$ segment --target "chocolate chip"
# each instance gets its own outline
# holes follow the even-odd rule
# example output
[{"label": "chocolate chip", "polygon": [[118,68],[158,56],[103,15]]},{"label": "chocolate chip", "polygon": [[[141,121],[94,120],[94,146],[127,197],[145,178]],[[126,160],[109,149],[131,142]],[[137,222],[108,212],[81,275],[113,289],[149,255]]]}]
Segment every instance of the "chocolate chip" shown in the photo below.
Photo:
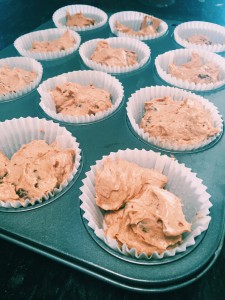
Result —
[{"label": "chocolate chip", "polygon": [[20,198],[22,198],[26,196],[27,196],[28,193],[26,193],[28,192],[23,189],[21,188],[17,190],[16,193]]},{"label": "chocolate chip", "polygon": [[146,233],[149,231],[144,227],[142,227],[141,230]]},{"label": "chocolate chip", "polygon": [[209,75],[205,74],[199,74],[198,76],[200,79],[211,78]]}]

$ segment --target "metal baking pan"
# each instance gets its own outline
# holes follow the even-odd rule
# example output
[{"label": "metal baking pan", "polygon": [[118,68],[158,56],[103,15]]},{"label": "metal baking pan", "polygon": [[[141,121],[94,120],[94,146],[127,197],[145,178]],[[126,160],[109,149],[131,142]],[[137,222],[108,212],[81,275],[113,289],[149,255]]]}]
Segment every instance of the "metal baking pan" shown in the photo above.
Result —
[{"label": "metal baking pan", "polygon": [[[223,134],[213,143],[198,151],[188,152],[171,152],[153,147],[140,139],[133,133],[127,120],[125,107],[128,97],[137,90],[143,87],[154,85],[167,85],[157,75],[154,65],[155,56],[170,50],[180,48],[174,41],[173,36],[174,25],[179,24],[179,22],[163,19],[169,24],[169,30],[166,35],[156,40],[146,42],[151,48],[151,58],[145,66],[134,72],[115,76],[122,82],[125,92],[123,103],[115,113],[103,120],[90,124],[75,125],[62,123],[77,139],[82,150],[82,164],[78,174],[63,193],[40,205],[23,209],[0,209],[0,236],[5,239],[34,251],[107,282],[126,289],[144,292],[161,292],[176,289],[191,283],[199,278],[212,266],[219,254],[223,243],[225,216],[224,187],[225,171],[225,162],[224,158],[225,140]],[[177,160],[193,170],[208,188],[213,206],[210,210],[211,220],[208,230],[196,238],[196,243],[184,252],[168,258],[146,261],[133,259],[123,256],[109,248],[96,237],[83,218],[79,200],[80,190],[85,173],[97,160],[113,151],[127,148],[149,149],[170,155],[174,155]],[[0,103],[0,122],[9,119],[29,116],[50,119],[39,107],[39,95],[35,89],[34,91],[14,101]],[[78,52],[66,58],[53,62],[46,62],[42,63],[44,69],[43,80],[62,73],[77,70],[87,69],[80,59]],[[225,88],[201,94],[216,105],[223,116],[225,115]],[[104,27],[81,35],[83,42],[93,38],[105,38],[112,36],[108,24]],[[12,45],[0,52],[0,58],[19,55]],[[43,25],[38,29],[54,28],[51,20]]]}]

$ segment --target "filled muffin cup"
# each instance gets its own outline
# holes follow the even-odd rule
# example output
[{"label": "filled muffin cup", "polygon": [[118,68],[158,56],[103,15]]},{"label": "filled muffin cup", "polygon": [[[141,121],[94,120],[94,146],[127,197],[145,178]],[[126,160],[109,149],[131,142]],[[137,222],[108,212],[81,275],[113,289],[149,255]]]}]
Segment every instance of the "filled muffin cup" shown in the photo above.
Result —
[{"label": "filled muffin cup", "polygon": [[[90,40],[84,43],[80,46],[79,51],[81,57],[86,66],[92,69],[109,73],[122,73],[131,72],[140,68],[146,64],[150,57],[151,52],[149,47],[145,43],[135,39],[126,37],[112,37],[114,38],[100,39],[96,39]],[[96,48],[97,42],[104,41],[108,42],[109,46],[113,48],[122,48],[131,51],[135,52],[137,55],[137,61],[134,65],[126,66],[108,66],[91,60],[91,57],[94,52]]]},{"label": "filled muffin cup", "polygon": [[[195,91],[208,91],[216,89],[222,87],[225,83],[225,59],[217,54],[208,51],[193,49],[177,49],[179,50],[174,50],[166,52],[157,56],[155,60],[155,66],[158,74],[163,80],[172,85],[182,88]],[[178,78],[171,75],[168,70],[169,65],[174,63],[178,66],[186,63],[190,61],[192,52],[199,55],[204,63],[213,62],[217,67],[220,72],[219,76],[219,80],[213,83],[196,83],[181,79]]]},{"label": "filled muffin cup", "polygon": [[[212,23],[208,22],[196,21],[192,21],[190,22],[186,22],[179,25],[175,28],[174,33],[174,38],[176,42],[180,45],[185,48],[189,48],[209,51],[212,52],[224,52],[225,50],[225,28],[222,26]],[[210,42],[210,44],[199,44],[190,42],[189,43],[188,38],[192,36],[204,36],[208,38]]]},{"label": "filled muffin cup", "polygon": [[25,95],[30,92],[37,87],[40,82],[42,77],[43,71],[42,65],[34,59],[33,58],[17,57],[10,57],[8,58],[0,59],[0,68],[6,66],[8,66],[10,69],[15,68],[23,69],[31,72],[35,72],[36,74],[36,78],[30,83],[28,85],[17,91],[7,93],[3,94],[0,94],[0,102],[3,101],[15,100],[15,99]]},{"label": "filled muffin cup", "polygon": [[130,37],[141,40],[150,40],[158,38],[162,36],[167,32],[168,28],[168,26],[166,22],[162,20],[159,21],[161,21],[158,29],[156,33],[149,35],[138,35],[134,34],[130,35],[131,34],[124,33],[118,30],[117,29],[115,25],[118,20],[121,24],[122,24],[129,27],[133,30],[135,31],[139,31],[142,22],[144,17],[149,15],[144,13],[133,11],[122,11],[112,15],[109,19],[109,23],[110,27],[112,33],[120,37]]},{"label": "filled muffin cup", "polygon": [[[71,123],[85,123],[94,122],[102,119],[110,115],[118,108],[121,103],[123,99],[124,92],[123,87],[119,80],[112,76],[103,72],[91,70],[87,71],[76,71],[63,74],[49,79],[45,81],[39,86],[38,91],[41,97],[40,105],[44,112],[53,118],[59,121]],[[112,106],[104,111],[100,111],[95,114],[75,116],[71,115],[64,115],[61,113],[57,113],[55,104],[50,93],[58,85],[67,82],[78,83],[82,85],[87,86],[91,84],[96,87],[104,90],[110,92],[111,98]]]},{"label": "filled muffin cup", "polygon": [[[56,27],[65,27],[70,28],[70,29],[75,31],[82,32],[91,30],[99,28],[106,24],[108,17],[106,13],[102,10],[93,6],[87,5],[78,4],[76,5],[70,5],[60,8],[54,12],[52,19]],[[67,26],[66,23],[66,14],[69,13],[71,14],[69,15],[73,15],[77,13],[82,13],[86,17],[95,20],[95,24],[82,27],[78,26]]]},{"label": "filled muffin cup", "polygon": [[[61,58],[71,54],[76,51],[79,47],[81,40],[80,35],[74,31],[65,28],[52,28],[54,29],[39,30],[41,31],[32,32],[21,36],[15,40],[14,45],[20,55],[33,58],[37,60],[53,60]],[[64,50],[60,50],[44,52],[35,52],[31,51],[33,42],[53,41],[61,37],[67,30],[69,31],[69,34],[73,37],[74,41],[74,45]]]},{"label": "filled muffin cup", "polygon": [[[209,200],[210,196],[206,191],[207,187],[203,185],[202,180],[197,177],[191,170],[170,157],[152,151],[133,149],[127,149],[111,153],[107,156],[105,156],[94,165],[93,164],[83,180],[83,186],[80,188],[82,193],[80,197],[82,203],[80,208],[84,211],[83,216],[88,222],[88,226],[93,229],[94,232],[98,238],[106,243],[112,249],[126,256],[138,259],[144,259],[148,260],[152,258],[156,259],[160,259],[164,257],[170,257],[174,256],[178,253],[186,251],[187,247],[195,245],[195,238],[200,235],[203,231],[207,230],[210,220],[209,209],[212,205]],[[96,198],[95,184],[96,170],[103,165],[103,161],[109,157],[113,160],[118,158],[135,163],[144,168],[154,169],[162,173],[168,177],[168,182],[165,189],[173,193],[181,199],[182,209],[186,220],[193,225],[191,227],[191,232],[183,234],[183,241],[177,246],[160,254],[155,252],[150,257],[145,253],[138,253],[134,248],[129,249],[125,243],[120,247],[115,239],[113,239],[105,235],[104,230],[104,211],[96,205],[95,197]]]},{"label": "filled muffin cup", "polygon": [[[142,138],[142,139],[151,144],[164,149],[178,151],[189,151],[199,149],[209,144],[213,141],[220,136],[223,130],[223,122],[222,117],[219,113],[217,107],[206,99],[193,93],[180,89],[172,87],[164,86],[151,86],[139,90],[132,94],[127,103],[127,115],[131,125],[136,134]],[[168,96],[170,96],[173,100],[178,101],[191,100],[202,106],[205,110],[209,112],[214,126],[219,132],[213,136],[209,137],[200,143],[189,144],[179,144],[179,142],[175,143],[168,139],[170,138],[164,139],[157,137],[150,136],[148,132],[144,132],[143,128],[140,128],[140,123],[145,113],[144,105],[146,101],[149,101],[154,98],[162,98]]]},{"label": "filled muffin cup", "polygon": [[0,207],[7,208],[13,208],[26,207],[32,205],[38,204],[48,200],[61,193],[61,192],[73,179],[78,170],[80,164],[81,158],[81,151],[79,147],[79,144],[69,131],[62,127],[52,121],[48,121],[44,119],[35,118],[27,117],[28,118],[23,118],[8,120],[0,123],[1,137],[1,144],[0,151],[10,159],[24,144],[27,144],[34,140],[44,140],[48,144],[52,144],[55,140],[61,149],[71,149],[75,150],[75,159],[72,171],[68,178],[58,187],[51,192],[39,199],[31,200],[27,198],[24,202],[16,200],[2,201],[0,198]]}]

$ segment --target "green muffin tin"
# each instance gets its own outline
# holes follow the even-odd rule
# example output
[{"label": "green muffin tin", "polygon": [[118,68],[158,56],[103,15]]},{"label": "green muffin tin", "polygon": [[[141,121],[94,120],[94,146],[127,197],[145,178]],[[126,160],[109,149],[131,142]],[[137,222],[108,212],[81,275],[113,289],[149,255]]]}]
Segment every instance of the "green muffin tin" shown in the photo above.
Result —
[{"label": "green muffin tin", "polygon": [[[223,133],[212,143],[197,151],[182,152],[166,151],[150,145],[137,136],[132,130],[126,116],[126,103],[131,94],[143,87],[154,85],[168,85],[159,78],[155,69],[154,62],[156,56],[170,50],[179,48],[173,38],[174,25],[180,24],[174,20],[165,20],[169,26],[169,30],[163,37],[145,42],[151,47],[151,57],[147,64],[140,69],[130,73],[120,74],[113,74],[122,82],[124,89],[124,98],[122,104],[113,114],[102,120],[87,124],[70,124],[58,122],[65,127],[76,137],[82,151],[82,162],[78,173],[65,190],[54,198],[41,204],[17,209],[10,209],[0,208],[0,236],[5,239],[46,256],[52,259],[119,287],[142,292],[161,292],[176,289],[191,283],[198,279],[212,266],[219,254],[222,247],[224,234],[225,208],[224,196],[225,182],[225,160],[224,156],[225,140]],[[111,152],[126,148],[158,151],[163,154],[172,155],[181,163],[192,169],[207,187],[207,191],[211,196],[210,200],[213,205],[210,210],[211,221],[207,230],[195,239],[195,245],[188,247],[186,251],[164,259],[145,261],[127,257],[117,253],[97,238],[83,217],[83,212],[80,208],[80,190],[85,174],[95,162]],[[39,106],[40,98],[38,92],[35,90],[24,96],[12,101],[0,103],[0,122],[9,119],[29,116],[50,119]],[[78,52],[67,57],[54,61],[42,62],[43,70],[43,80],[66,72],[89,69],[83,64]],[[225,116],[225,87],[210,92],[199,93],[217,106],[221,115]],[[113,36],[107,23],[104,27],[85,33],[81,33],[81,43],[94,38],[105,38]],[[19,56],[15,49],[12,45],[0,52],[0,58]],[[54,27],[51,20],[38,29],[45,29]]]}]

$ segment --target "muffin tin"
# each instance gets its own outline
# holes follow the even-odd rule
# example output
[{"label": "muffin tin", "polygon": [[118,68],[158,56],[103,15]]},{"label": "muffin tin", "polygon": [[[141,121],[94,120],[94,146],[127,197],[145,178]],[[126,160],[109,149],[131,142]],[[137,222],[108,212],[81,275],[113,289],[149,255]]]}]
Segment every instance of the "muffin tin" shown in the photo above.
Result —
[{"label": "muffin tin", "polygon": [[[225,164],[223,160],[225,141],[222,133],[215,143],[209,145],[207,149],[203,148],[198,152],[179,152],[160,149],[160,152],[176,158],[179,163],[183,163],[201,178],[207,187],[207,191],[211,196],[210,200],[213,205],[210,210],[211,221],[207,230],[197,237],[195,245],[188,247],[186,251],[160,260],[139,260],[125,256],[109,248],[105,243],[98,239],[83,217],[83,212],[80,208],[80,188],[86,173],[95,162],[111,152],[127,149],[144,149],[158,152],[159,149],[147,143],[133,133],[126,114],[126,103],[131,95],[140,88],[155,85],[165,85],[165,82],[157,74],[154,63],[156,56],[170,50],[177,49],[177,45],[173,38],[174,20],[165,20],[169,28],[167,34],[157,39],[146,42],[151,49],[151,60],[139,69],[132,72],[121,74],[114,74],[124,87],[124,98],[122,103],[112,114],[101,120],[86,124],[74,124],[59,122],[60,126],[65,126],[76,138],[82,152],[82,164],[77,175],[64,192],[43,203],[25,208],[11,209],[0,208],[0,237],[39,253],[64,264],[107,282],[126,289],[143,292],[159,292],[173,290],[191,283],[199,278],[212,266],[219,254],[222,247],[224,232],[225,208],[224,200]],[[38,91],[34,91],[14,101],[0,103],[0,122],[10,119],[29,116],[50,119],[39,106],[40,98]],[[67,57],[54,62],[43,62],[43,80],[67,72],[88,69],[77,52]],[[223,117],[225,113],[225,89],[222,87],[216,90],[205,92],[198,92],[198,94],[213,102]],[[113,37],[108,24],[100,28],[80,35],[82,43],[91,39]],[[12,45],[0,52],[1,58],[19,55]],[[52,28],[53,24],[51,20],[38,29]]]}]

